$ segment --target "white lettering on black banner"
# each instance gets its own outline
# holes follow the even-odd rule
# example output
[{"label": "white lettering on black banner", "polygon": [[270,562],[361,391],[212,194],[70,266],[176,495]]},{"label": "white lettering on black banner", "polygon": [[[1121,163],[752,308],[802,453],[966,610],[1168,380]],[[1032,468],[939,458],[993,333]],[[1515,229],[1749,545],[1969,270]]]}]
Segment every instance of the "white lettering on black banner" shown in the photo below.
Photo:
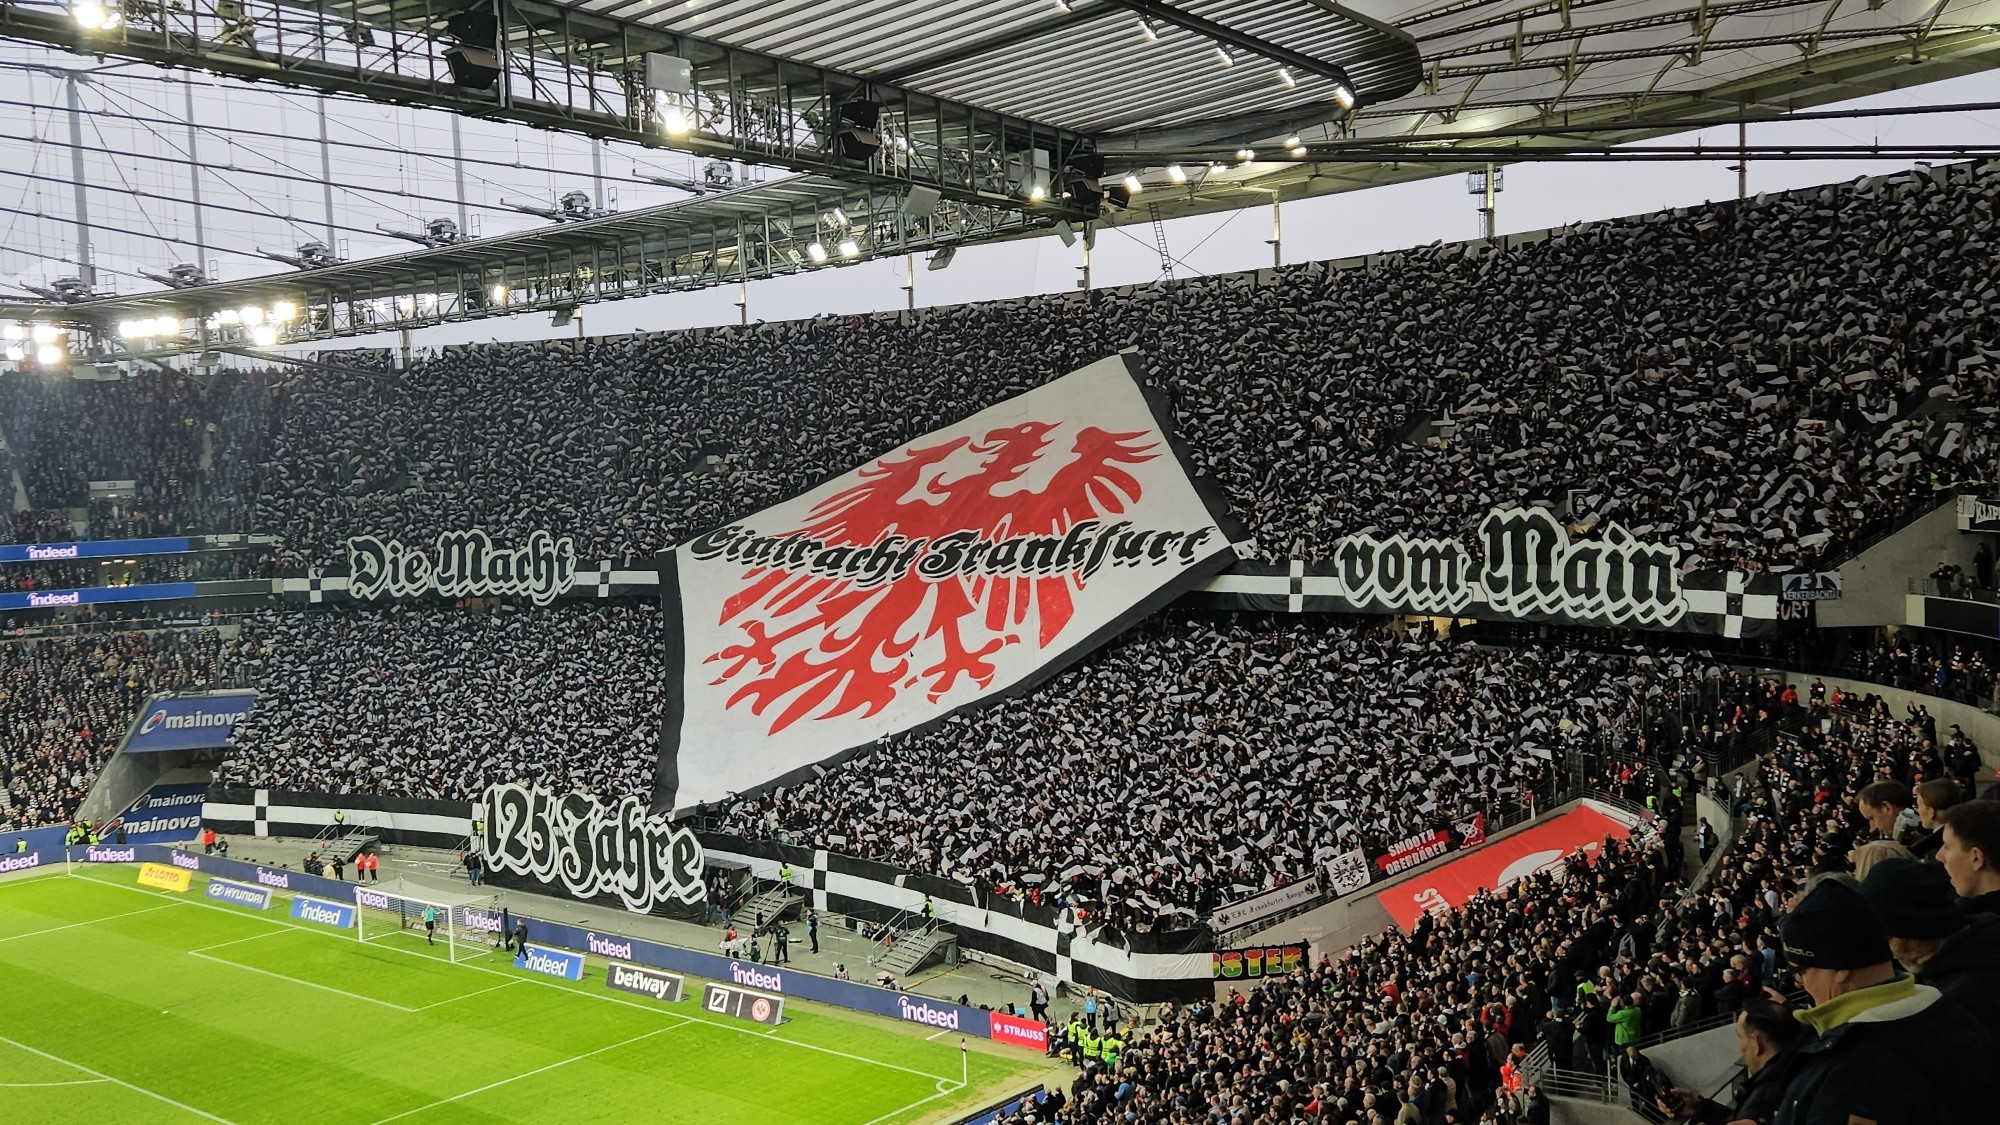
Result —
[{"label": "white lettering on black banner", "polygon": [[490,786],[481,797],[477,817],[483,822],[479,847],[489,868],[559,885],[579,899],[615,896],[630,910],[643,913],[671,902],[698,903],[704,896],[702,847],[692,831],[648,812],[636,798],[628,797],[610,807],[583,793],[557,794],[539,787],[510,783]]},{"label": "white lettering on black banner", "polygon": [[1478,602],[1499,613],[1517,616],[1543,615],[1616,624],[1673,625],[1688,609],[1680,586],[1679,548],[1640,542],[1618,524],[1610,523],[1599,540],[1572,541],[1566,527],[1549,511],[1538,507],[1493,509],[1481,522],[1477,532],[1483,560],[1475,574],[1472,553],[1459,541],[1394,535],[1381,538],[1363,534],[1341,537],[1332,557],[1343,592],[1355,604],[1429,614],[1456,615]]},{"label": "white lettering on black banner", "polygon": [[497,548],[484,530],[442,532],[436,539],[434,555],[396,541],[361,535],[346,541],[350,574],[348,592],[353,599],[367,601],[383,596],[402,598],[436,595],[448,598],[471,597],[526,596],[537,605],[547,605],[573,587],[578,564],[573,539],[537,530],[518,548]]}]

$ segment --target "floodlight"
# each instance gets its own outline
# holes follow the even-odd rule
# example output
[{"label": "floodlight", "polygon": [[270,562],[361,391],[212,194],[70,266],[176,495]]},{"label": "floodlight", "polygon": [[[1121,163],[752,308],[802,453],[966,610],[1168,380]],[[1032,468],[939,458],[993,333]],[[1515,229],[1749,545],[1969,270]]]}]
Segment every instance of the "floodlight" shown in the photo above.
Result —
[{"label": "floodlight", "polygon": [[807,246],[807,254],[812,263],[816,265],[823,264],[827,259],[828,253],[825,247],[820,243],[816,241]]},{"label": "floodlight", "polygon": [[844,258],[852,259],[858,257],[860,249],[856,241],[850,237],[842,240],[838,245],[837,249]]},{"label": "floodlight", "polygon": [[1336,100],[1344,110],[1352,110],[1356,103],[1356,98],[1351,88],[1344,83],[1336,83],[1333,88],[1333,93]]},{"label": "floodlight", "polygon": [[38,364],[45,367],[57,366],[61,363],[65,355],[64,349],[57,345],[47,344],[39,347],[36,354]]},{"label": "floodlight", "polygon": [[274,303],[270,311],[270,319],[276,322],[286,322],[292,320],[297,314],[297,307],[295,303],[290,301],[280,301]]},{"label": "floodlight", "polygon": [[1123,185],[1129,194],[1139,194],[1143,189],[1143,184],[1136,174],[1128,173],[1123,179]]},{"label": "floodlight", "polygon": [[32,327],[32,340],[39,345],[51,344],[62,334],[62,330],[55,325],[46,323],[35,323]]},{"label": "floodlight", "polygon": [[1178,184],[1186,182],[1187,176],[1183,168],[1178,164],[1173,164],[1168,166],[1166,171],[1169,178],[1172,182]]},{"label": "floodlight", "polygon": [[263,323],[264,317],[264,310],[260,307],[252,305],[247,305],[236,310],[238,318],[243,325],[254,327]]},{"label": "floodlight", "polygon": [[1295,88],[1297,84],[1296,80],[1290,73],[1288,68],[1280,67],[1277,71],[1277,76],[1281,84],[1288,89]]},{"label": "floodlight", "polygon": [[495,304],[501,304],[505,302],[509,293],[508,287],[504,284],[496,284],[490,287],[489,294],[491,302]]},{"label": "floodlight", "polygon": [[277,340],[277,330],[272,325],[258,325],[251,332],[253,342],[258,346],[270,346],[275,344]]}]

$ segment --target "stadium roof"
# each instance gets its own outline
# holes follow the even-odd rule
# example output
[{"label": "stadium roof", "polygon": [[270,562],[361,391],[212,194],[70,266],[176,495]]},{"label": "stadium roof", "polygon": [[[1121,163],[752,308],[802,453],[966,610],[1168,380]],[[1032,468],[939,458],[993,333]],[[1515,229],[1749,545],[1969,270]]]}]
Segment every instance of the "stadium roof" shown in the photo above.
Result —
[{"label": "stadium roof", "polygon": [[[1375,151],[1359,159],[1341,159],[1342,142],[1400,142],[1465,152],[1463,168],[1527,157],[1552,145],[1612,146],[1686,130],[1691,122],[1764,118],[1987,70],[2000,64],[2000,0],[1448,0],[1444,3],[1383,0],[1362,5],[1368,15],[1409,32],[1422,52],[1424,74],[1417,89],[1390,101],[1362,105],[1341,125],[1294,120],[1255,139],[1267,143],[1297,134],[1310,150],[1306,160],[1281,166],[1253,163],[1147,199],[1166,215],[1218,210],[1257,202],[1275,188],[1287,199],[1350,190],[1437,174],[1451,165],[1400,163]],[[1153,164],[1177,155],[1159,144],[1131,145],[1130,164]],[[1541,131],[1537,137],[1480,138],[1501,130]],[[1564,127],[1621,125],[1631,127],[1565,134]],[[1145,217],[1128,212],[1113,222]]]}]

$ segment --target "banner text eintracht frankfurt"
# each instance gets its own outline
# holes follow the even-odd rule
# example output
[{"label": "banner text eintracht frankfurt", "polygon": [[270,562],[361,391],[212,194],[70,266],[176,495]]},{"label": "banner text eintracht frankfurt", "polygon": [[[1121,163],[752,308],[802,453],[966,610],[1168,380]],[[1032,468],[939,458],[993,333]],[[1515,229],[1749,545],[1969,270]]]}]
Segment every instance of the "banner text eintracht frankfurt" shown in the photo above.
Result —
[{"label": "banner text eintracht frankfurt", "polygon": [[679,811],[805,778],[896,733],[926,727],[956,711],[1037,685],[1230,562],[1239,530],[1218,498],[1194,478],[1173,434],[1168,404],[1142,387],[1133,363],[1121,355],[1096,363],[911,442],[789,501],[696,537],[660,557],[662,594],[667,610],[669,683],[655,809]]}]

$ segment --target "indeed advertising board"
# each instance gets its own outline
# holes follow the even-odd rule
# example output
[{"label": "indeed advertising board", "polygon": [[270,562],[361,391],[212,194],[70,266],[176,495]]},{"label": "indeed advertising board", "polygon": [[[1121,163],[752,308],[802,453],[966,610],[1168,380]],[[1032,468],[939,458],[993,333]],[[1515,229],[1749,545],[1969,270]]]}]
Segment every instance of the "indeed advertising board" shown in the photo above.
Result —
[{"label": "indeed advertising board", "polygon": [[114,603],[157,600],[179,600],[195,598],[195,583],[157,583],[122,586],[40,591],[16,591],[0,593],[0,610],[31,609],[59,609],[89,604]]},{"label": "indeed advertising board", "polygon": [[142,709],[125,747],[129,752],[143,753],[226,747],[234,725],[248,718],[255,701],[255,693],[241,693],[159,698],[150,702]]},{"label": "indeed advertising board", "polygon": [[523,945],[514,962],[517,968],[579,982],[583,976],[584,960],[582,955],[535,945]]}]

